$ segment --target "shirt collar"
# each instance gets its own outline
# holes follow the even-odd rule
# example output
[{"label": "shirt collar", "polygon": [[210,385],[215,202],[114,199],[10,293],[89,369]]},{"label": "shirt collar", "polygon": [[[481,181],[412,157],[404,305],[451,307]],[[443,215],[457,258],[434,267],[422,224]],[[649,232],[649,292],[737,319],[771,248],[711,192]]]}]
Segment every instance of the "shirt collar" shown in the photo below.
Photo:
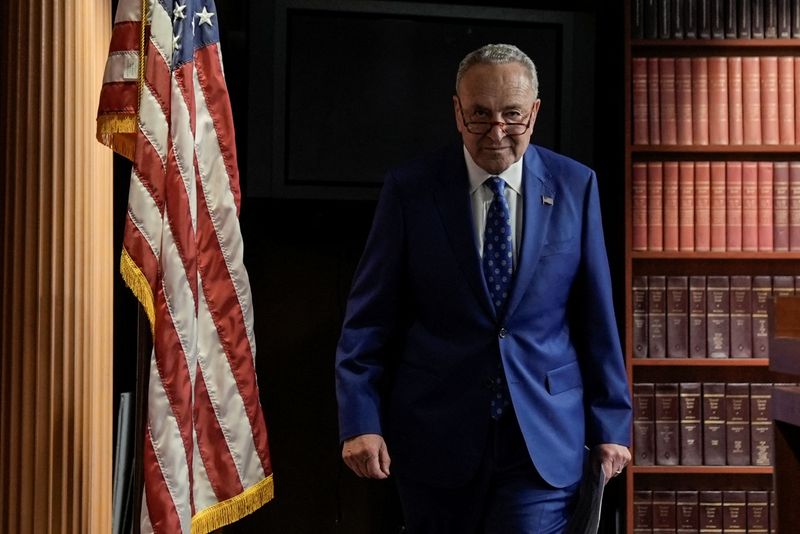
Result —
[{"label": "shirt collar", "polygon": [[470,186],[470,194],[474,194],[477,189],[481,187],[486,180],[491,176],[498,176],[502,178],[513,191],[520,195],[522,194],[522,174],[523,158],[521,158],[500,174],[489,174],[475,163],[471,155],[464,145],[463,150],[469,178]]}]

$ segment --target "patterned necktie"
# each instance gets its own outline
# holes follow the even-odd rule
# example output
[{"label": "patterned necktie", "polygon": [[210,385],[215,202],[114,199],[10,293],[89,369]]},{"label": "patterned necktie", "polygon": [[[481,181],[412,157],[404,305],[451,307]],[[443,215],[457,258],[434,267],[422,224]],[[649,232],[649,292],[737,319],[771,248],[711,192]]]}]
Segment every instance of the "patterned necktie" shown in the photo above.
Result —
[{"label": "patterned necktie", "polygon": [[[510,209],[504,193],[506,183],[501,177],[493,176],[485,182],[494,195],[487,214],[484,234],[483,265],[484,274],[491,298],[498,317],[502,317],[508,297],[513,271],[513,237],[511,231]],[[498,420],[509,405],[510,396],[504,378],[502,366],[499,361],[496,373],[491,379],[491,389],[493,393],[490,408],[490,416]]]}]

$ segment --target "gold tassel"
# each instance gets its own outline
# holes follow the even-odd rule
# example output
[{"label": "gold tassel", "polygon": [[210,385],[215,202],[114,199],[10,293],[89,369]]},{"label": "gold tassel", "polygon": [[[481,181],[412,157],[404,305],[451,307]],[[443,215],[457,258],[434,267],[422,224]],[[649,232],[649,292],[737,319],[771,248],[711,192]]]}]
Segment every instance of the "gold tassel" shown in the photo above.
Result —
[{"label": "gold tassel", "polygon": [[105,114],[97,118],[97,140],[114,151],[132,161],[135,153],[135,148],[137,125],[137,119],[135,114]]},{"label": "gold tassel", "polygon": [[120,261],[120,271],[125,283],[131,290],[144,308],[150,323],[152,333],[154,334],[155,324],[154,299],[152,289],[143,273],[124,248],[123,248]]},{"label": "gold tassel", "polygon": [[195,514],[192,520],[191,534],[205,534],[230,524],[255,511],[274,498],[274,491],[273,477],[271,473],[268,477],[233,498],[218,503]]}]

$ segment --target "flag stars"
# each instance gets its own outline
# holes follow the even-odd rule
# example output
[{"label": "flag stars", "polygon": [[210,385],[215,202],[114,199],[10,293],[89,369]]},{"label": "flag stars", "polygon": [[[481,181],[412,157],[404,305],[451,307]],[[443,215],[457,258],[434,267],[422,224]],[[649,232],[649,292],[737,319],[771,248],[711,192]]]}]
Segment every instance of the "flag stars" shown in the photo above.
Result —
[{"label": "flag stars", "polygon": [[174,21],[182,20],[186,18],[185,10],[186,8],[186,4],[176,4],[176,5],[173,11]]},{"label": "flag stars", "polygon": [[204,6],[202,12],[195,12],[195,16],[200,18],[199,25],[207,24],[213,27],[212,20],[211,22],[211,17],[215,16],[215,13],[207,11],[206,6]]},{"label": "flag stars", "polygon": [[178,50],[182,49],[181,48],[181,34],[177,34],[173,36],[173,49]]}]

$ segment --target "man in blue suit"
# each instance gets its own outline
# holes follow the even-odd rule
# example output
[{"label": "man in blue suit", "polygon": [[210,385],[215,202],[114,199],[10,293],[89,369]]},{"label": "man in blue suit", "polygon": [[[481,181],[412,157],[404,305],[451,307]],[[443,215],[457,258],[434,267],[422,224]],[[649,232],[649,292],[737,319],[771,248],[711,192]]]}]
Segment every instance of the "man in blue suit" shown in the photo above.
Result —
[{"label": "man in blue suit", "polygon": [[360,477],[382,479],[394,475],[410,533],[475,533],[563,533],[580,482],[587,447],[610,479],[628,464],[631,415],[629,392],[614,314],[595,173],[581,164],[529,143],[540,104],[535,66],[523,52],[511,45],[488,45],[467,55],[459,66],[454,101],[455,119],[464,145],[444,149],[387,174],[369,237],[354,279],[336,359],[336,379],[343,461]]}]

